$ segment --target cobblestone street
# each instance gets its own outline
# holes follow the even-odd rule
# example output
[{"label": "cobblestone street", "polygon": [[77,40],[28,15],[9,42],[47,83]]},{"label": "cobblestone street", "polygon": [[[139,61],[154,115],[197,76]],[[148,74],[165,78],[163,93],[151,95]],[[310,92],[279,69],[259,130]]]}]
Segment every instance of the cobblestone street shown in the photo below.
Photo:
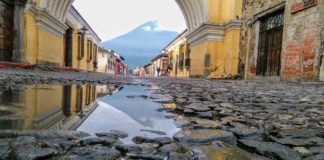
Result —
[{"label": "cobblestone street", "polygon": [[[63,85],[82,84],[103,84],[136,85],[148,86],[152,94],[149,98],[142,95],[129,95],[128,99],[139,98],[148,98],[164,105],[157,111],[172,113],[166,117],[172,119],[181,130],[172,137],[163,137],[151,138],[139,136],[133,138],[134,145],[121,144],[118,139],[127,137],[128,133],[114,131],[96,134],[98,138],[82,138],[88,136],[87,133],[70,131],[54,132],[38,132],[26,131],[22,132],[10,131],[0,131],[0,157],[5,158],[9,156],[10,150],[14,150],[17,156],[26,156],[27,151],[34,150],[29,156],[33,159],[48,157],[55,157],[59,159],[100,158],[116,159],[121,156],[130,159],[163,159],[166,155],[170,159],[218,159],[273,159],[296,160],[300,159],[315,160],[324,160],[324,83],[306,83],[258,81],[238,81],[189,79],[144,78],[140,79],[131,77],[115,77],[108,75],[94,73],[56,72],[8,69],[1,71],[1,78],[0,82],[2,88],[13,88],[29,84],[59,84]],[[49,144],[54,140],[60,147]],[[10,143],[14,144],[12,148],[6,146]],[[158,131],[150,131],[156,133],[162,133]],[[18,152],[23,147],[24,151]]]}]

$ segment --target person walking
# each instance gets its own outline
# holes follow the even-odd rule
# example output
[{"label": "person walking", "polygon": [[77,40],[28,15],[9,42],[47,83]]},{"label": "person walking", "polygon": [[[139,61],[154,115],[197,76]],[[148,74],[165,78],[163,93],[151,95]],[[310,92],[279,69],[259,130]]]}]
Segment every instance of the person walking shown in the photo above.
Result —
[{"label": "person walking", "polygon": [[157,69],[157,74],[158,78],[160,76],[160,72],[161,70],[159,66]]}]

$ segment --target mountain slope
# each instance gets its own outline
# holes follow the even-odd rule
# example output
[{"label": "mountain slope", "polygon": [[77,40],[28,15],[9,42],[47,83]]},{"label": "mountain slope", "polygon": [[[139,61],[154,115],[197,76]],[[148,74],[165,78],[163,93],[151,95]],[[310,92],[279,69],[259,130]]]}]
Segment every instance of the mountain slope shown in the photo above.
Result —
[{"label": "mountain slope", "polygon": [[108,41],[102,42],[101,46],[106,49],[110,49],[113,50],[121,55],[126,59],[124,63],[128,64],[130,69],[134,68],[137,66],[149,63],[151,59],[161,52],[164,47],[178,35],[178,32],[166,31],[161,31],[157,29],[157,22],[151,21],[137,27],[137,28],[126,34],[116,38]]}]

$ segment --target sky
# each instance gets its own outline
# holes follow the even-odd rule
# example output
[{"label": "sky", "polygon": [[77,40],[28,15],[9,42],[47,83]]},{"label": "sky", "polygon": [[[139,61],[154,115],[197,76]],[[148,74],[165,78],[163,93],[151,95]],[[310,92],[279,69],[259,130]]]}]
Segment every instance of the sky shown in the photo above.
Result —
[{"label": "sky", "polygon": [[124,34],[149,21],[158,21],[158,26],[154,30],[162,30],[175,31],[179,33],[186,29],[186,24],[182,13],[175,0],[76,0],[73,4],[80,13],[100,37],[104,41],[112,39]]}]

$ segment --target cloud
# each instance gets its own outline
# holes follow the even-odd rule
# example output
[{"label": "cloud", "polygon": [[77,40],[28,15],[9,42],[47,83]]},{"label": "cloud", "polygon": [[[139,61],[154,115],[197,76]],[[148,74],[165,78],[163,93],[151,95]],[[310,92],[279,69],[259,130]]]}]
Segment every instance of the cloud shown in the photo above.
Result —
[{"label": "cloud", "polygon": [[162,28],[159,22],[160,21],[155,20],[153,21],[151,21],[147,23],[143,26],[142,27],[143,30],[148,31],[152,31],[156,32],[161,31],[165,31],[169,30],[166,28]]}]

